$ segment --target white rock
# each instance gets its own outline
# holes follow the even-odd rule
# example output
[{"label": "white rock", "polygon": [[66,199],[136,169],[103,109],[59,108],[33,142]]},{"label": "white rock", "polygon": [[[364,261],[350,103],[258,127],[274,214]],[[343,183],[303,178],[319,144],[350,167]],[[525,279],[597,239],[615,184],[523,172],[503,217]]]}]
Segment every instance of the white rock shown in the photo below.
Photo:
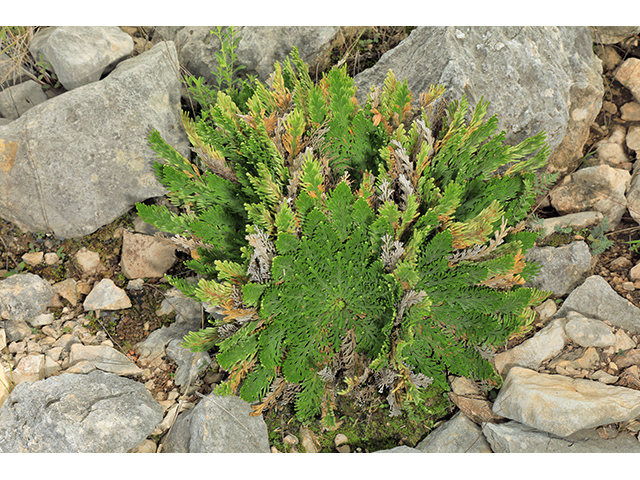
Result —
[{"label": "white rock", "polygon": [[337,434],[334,440],[335,446],[337,447],[341,445],[346,444],[349,442],[347,436],[343,434]]},{"label": "white rock", "polygon": [[510,368],[516,365],[536,369],[546,360],[557,356],[563,349],[567,341],[567,337],[564,328],[566,321],[563,317],[554,320],[543,329],[538,332],[531,338],[519,345],[495,356],[494,363],[496,369],[502,376],[506,375]]},{"label": "white rock", "polygon": [[61,347],[54,347],[49,349],[45,352],[46,356],[57,362],[59,360],[63,350]]},{"label": "white rock", "polygon": [[50,356],[46,355],[45,354],[44,376],[46,378],[61,370],[61,367],[57,361],[53,360]]},{"label": "white rock", "polygon": [[83,273],[91,275],[96,274],[105,269],[101,262],[99,253],[88,250],[86,247],[82,247],[76,254],[75,258],[79,266]]},{"label": "white rock", "polygon": [[44,255],[44,260],[47,265],[55,265],[60,259],[60,257],[54,252],[49,252]]},{"label": "white rock", "polygon": [[44,253],[42,252],[33,252],[31,253],[27,253],[23,255],[22,256],[22,260],[26,263],[31,266],[35,266],[43,262]]},{"label": "white rock", "polygon": [[597,143],[597,155],[599,160],[615,168],[623,168],[629,161],[623,146],[625,140],[626,130],[622,125],[616,125],[613,129],[611,135],[607,138]]},{"label": "white rock", "polygon": [[9,389],[11,388],[11,384],[10,380],[5,373],[4,368],[0,364],[0,408],[4,402],[9,395]]},{"label": "white rock", "polygon": [[491,445],[492,450],[497,453],[640,453],[640,446],[635,440],[634,435],[623,431],[614,438],[604,439],[594,430],[581,431],[565,439],[560,439],[555,436],[516,422],[512,421],[499,424],[486,424],[482,430]]},{"label": "white rock", "polygon": [[15,383],[17,384],[23,382],[32,382],[45,379],[45,356],[40,354],[36,355],[28,355],[22,358],[18,363],[13,373]]},{"label": "white rock", "polygon": [[629,121],[640,121],[640,103],[633,101],[635,102],[630,102],[623,105],[620,109],[622,116],[622,120]]},{"label": "white rock", "polygon": [[632,125],[629,129],[626,139],[626,143],[629,149],[633,150],[637,153],[640,149],[640,126],[636,125]]},{"label": "white rock", "polygon": [[101,345],[94,346],[84,345],[77,343],[70,347],[69,363],[71,367],[80,362],[85,361],[89,362],[99,369],[107,372],[111,372],[120,375],[138,375],[142,373],[142,370],[126,356],[112,348]]},{"label": "white rock", "polygon": [[565,331],[568,337],[576,343],[584,347],[605,347],[612,346],[615,342],[615,336],[610,328],[601,321],[588,318],[576,312],[570,312],[567,316],[567,323],[565,326]]},{"label": "white rock", "polygon": [[77,285],[76,281],[72,278],[69,278],[57,283],[52,286],[54,292],[58,294],[69,302],[72,306],[76,306],[78,301],[78,292]]},{"label": "white rock", "polygon": [[82,360],[72,365],[65,369],[65,373],[82,374],[86,374],[97,369],[91,361]]},{"label": "white rock", "polygon": [[615,335],[615,342],[613,346],[614,352],[618,352],[620,350],[626,351],[627,350],[636,348],[636,344],[623,330],[618,330]]},{"label": "white rock", "polygon": [[534,308],[535,311],[539,313],[541,322],[545,322],[551,318],[555,314],[557,310],[557,305],[552,299],[548,299],[540,305]]},{"label": "white rock", "polygon": [[603,370],[599,370],[595,372],[594,372],[591,379],[599,381],[606,384],[611,384],[616,383],[619,377],[618,376],[614,376],[609,374]]},{"label": "white rock", "polygon": [[52,324],[54,321],[54,315],[51,313],[45,313],[37,316],[33,318],[28,320],[28,323],[33,327],[41,327]]},{"label": "white rock", "polygon": [[116,286],[112,280],[108,279],[103,279],[95,286],[86,298],[83,304],[84,311],[95,310],[117,310],[131,308],[131,302],[124,290]]},{"label": "white rock", "polygon": [[6,333],[3,327],[0,330],[0,351],[2,351],[7,345]]},{"label": "white rock", "polygon": [[640,101],[640,59],[631,57],[629,58],[623,63],[615,74],[615,78],[632,93],[636,101]]},{"label": "white rock", "polygon": [[600,382],[581,379],[574,379],[558,375],[541,374],[529,369],[518,367],[512,367],[494,403],[493,409],[495,413],[537,429],[563,437],[584,429],[588,429],[604,425],[632,420],[640,415],[640,392],[628,388],[605,385]]}]

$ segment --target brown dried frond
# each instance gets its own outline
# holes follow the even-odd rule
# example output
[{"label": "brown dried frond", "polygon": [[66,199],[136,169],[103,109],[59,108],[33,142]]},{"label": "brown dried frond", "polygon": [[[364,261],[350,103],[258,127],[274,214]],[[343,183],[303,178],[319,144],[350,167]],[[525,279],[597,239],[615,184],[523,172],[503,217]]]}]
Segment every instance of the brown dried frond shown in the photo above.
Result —
[{"label": "brown dried frond", "polygon": [[277,399],[284,390],[287,383],[284,378],[278,377],[271,383],[270,391],[267,396],[263,397],[261,404],[257,405],[252,405],[253,412],[250,413],[250,416],[255,417],[261,415],[265,409],[269,408],[276,403]]},{"label": "brown dried frond", "polygon": [[341,367],[347,376],[352,375],[356,364],[356,339],[355,328],[351,328],[345,332],[345,335],[341,344],[338,355],[341,365]]},{"label": "brown dried frond", "polygon": [[517,285],[521,285],[525,283],[525,280],[519,275],[523,270],[526,265],[521,249],[515,256],[514,267],[506,274],[497,275],[487,279],[480,284],[492,288],[510,288]]},{"label": "brown dried frond", "polygon": [[396,267],[405,251],[404,247],[400,241],[394,240],[392,236],[386,233],[382,238],[382,247],[381,258],[386,272],[391,273]]},{"label": "brown dried frond", "polygon": [[256,225],[254,234],[247,235],[247,239],[250,246],[255,247],[247,269],[247,273],[252,281],[257,283],[261,283],[271,278],[271,261],[277,252],[274,244],[269,240],[268,236]]},{"label": "brown dried frond", "polygon": [[253,357],[235,366],[230,373],[228,381],[231,390],[235,395],[237,392],[237,390],[241,383],[246,377],[248,373],[252,370],[256,362],[255,357]]},{"label": "brown dried frond", "polygon": [[494,233],[495,238],[490,241],[488,245],[483,245],[477,244],[472,247],[449,256],[448,258],[450,267],[461,261],[473,261],[481,259],[494,251],[499,246],[504,243],[504,239],[508,234],[512,232],[512,228],[508,227],[506,219],[503,217],[500,229]]}]

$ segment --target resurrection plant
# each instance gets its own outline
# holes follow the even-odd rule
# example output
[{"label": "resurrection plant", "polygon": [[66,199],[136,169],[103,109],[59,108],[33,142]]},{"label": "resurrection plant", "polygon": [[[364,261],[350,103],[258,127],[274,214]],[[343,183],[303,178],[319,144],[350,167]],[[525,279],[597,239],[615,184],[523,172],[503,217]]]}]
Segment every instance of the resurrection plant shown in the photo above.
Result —
[{"label": "resurrection plant", "polygon": [[442,85],[429,88],[414,105],[406,81],[399,82],[390,70],[383,86],[372,88],[364,107],[355,100],[356,87],[344,68],[334,68],[315,85],[295,48],[283,64],[278,63],[267,85],[256,81],[244,83],[241,106],[225,90],[206,95],[199,118],[182,117],[195,155],[186,159],[153,131],[149,142],[163,161],[155,169],[179,214],[163,206],[138,204],[138,213],[148,222],[173,235],[176,243],[192,254],[187,264],[199,277],[197,284],[171,276],[170,283],[207,306],[211,326],[185,336],[185,346],[193,350],[215,350],[219,365],[229,373],[217,393],[238,395],[252,404],[256,414],[275,405],[293,402],[298,417],[305,422],[321,416],[325,424],[334,424],[337,395],[349,395],[357,404],[366,405],[383,394],[393,415],[427,408],[428,399],[447,390],[447,374],[500,381],[489,359],[495,348],[532,323],[533,310],[548,294],[522,285],[537,272],[535,265],[525,264],[524,253],[533,245],[537,233],[526,231],[524,220],[547,177],[537,180],[535,172],[545,164],[548,151],[542,132],[513,147],[504,143],[504,132],[496,134],[497,118],[484,119],[488,103],[481,101],[464,121],[469,107],[464,97],[445,106]]}]

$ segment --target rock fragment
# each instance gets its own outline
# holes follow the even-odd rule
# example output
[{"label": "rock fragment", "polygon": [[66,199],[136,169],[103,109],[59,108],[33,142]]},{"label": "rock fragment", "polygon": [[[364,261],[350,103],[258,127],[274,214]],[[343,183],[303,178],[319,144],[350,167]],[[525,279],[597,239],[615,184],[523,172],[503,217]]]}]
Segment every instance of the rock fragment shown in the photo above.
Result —
[{"label": "rock fragment", "polygon": [[111,279],[103,279],[94,287],[83,303],[83,307],[85,311],[96,310],[116,310],[131,308],[131,302],[124,290],[116,286]]},{"label": "rock fragment", "polygon": [[566,437],[578,431],[618,422],[623,422],[637,418],[640,414],[640,391],[622,387],[616,387],[589,380],[574,379],[559,375],[541,374],[527,368],[512,367],[494,403],[493,409],[495,413],[548,433],[562,437]]}]

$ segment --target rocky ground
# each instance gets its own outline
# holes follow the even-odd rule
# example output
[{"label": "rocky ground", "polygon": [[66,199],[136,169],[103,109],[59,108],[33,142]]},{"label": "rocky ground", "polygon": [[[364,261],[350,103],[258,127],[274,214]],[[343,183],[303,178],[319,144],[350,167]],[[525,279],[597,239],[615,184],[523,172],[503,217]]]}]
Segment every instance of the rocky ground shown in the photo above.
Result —
[{"label": "rocky ground", "polygon": [[[46,234],[25,234],[14,225],[0,219],[0,279],[15,273],[34,273],[54,284],[71,277],[76,280],[80,298],[89,293],[96,279],[109,278],[119,287],[126,289],[129,283],[122,271],[121,262],[123,233],[138,228],[135,211],[131,211],[116,221],[90,235],[76,239],[61,240]],[[270,443],[281,451],[296,451],[301,449],[323,451],[373,451],[400,445],[415,446],[435,425],[418,424],[408,420],[391,420],[383,410],[356,415],[345,406],[344,416],[354,423],[349,444],[334,432],[311,432],[296,424],[286,412],[270,412],[265,416],[270,432]],[[170,286],[162,279],[146,279],[139,290],[126,290],[133,306],[116,314],[93,318],[84,311],[81,300],[74,303],[61,296],[59,305],[51,310],[56,320],[55,327],[62,331],[83,327],[88,335],[110,340],[116,349],[137,362],[134,346],[160,327],[170,325],[175,319],[175,313],[165,314],[160,307]],[[605,237],[612,242],[607,250],[593,258],[591,274],[602,276],[616,292],[640,308],[640,282],[629,277],[630,268],[640,262],[640,253],[635,251],[636,241],[640,242],[640,226],[627,212],[618,226]],[[397,45],[411,30],[406,27],[375,27],[350,33],[332,55],[332,62],[346,62],[352,75],[368,67],[385,51]],[[187,404],[195,404],[225,375],[213,369],[198,384],[194,385],[183,395],[173,381],[177,365],[167,358],[149,367],[145,365],[145,372],[140,378],[166,411],[180,399]],[[621,107],[633,100],[629,91],[613,79],[613,72],[605,60],[603,77],[605,86],[604,104],[582,153],[586,160],[592,156],[598,142],[608,137],[616,125],[629,126],[629,121],[622,118]],[[86,271],[78,260],[78,253],[84,249],[98,253],[104,269],[98,274]],[[612,46],[621,58],[640,57],[640,45],[637,36],[624,43]],[[149,27],[135,27],[128,31],[134,38],[138,54],[148,48]],[[513,338],[505,348],[509,349],[523,342],[546,325],[544,317],[527,333]],[[554,238],[557,245],[580,238],[592,243],[586,232],[558,234]],[[542,200],[535,213],[543,218],[558,216],[550,204]],[[190,275],[179,260],[168,272],[173,275]],[[43,335],[42,330],[34,327],[32,331],[36,343]],[[8,353],[1,361],[3,365],[14,359],[16,352]],[[162,442],[162,435],[158,434],[148,439],[156,444]],[[609,53],[602,50],[597,53],[604,59]],[[178,260],[186,259],[186,255],[177,252]],[[627,149],[626,153],[632,160],[635,153]],[[564,298],[552,298],[559,306]],[[39,252],[44,254],[39,261]]]}]

